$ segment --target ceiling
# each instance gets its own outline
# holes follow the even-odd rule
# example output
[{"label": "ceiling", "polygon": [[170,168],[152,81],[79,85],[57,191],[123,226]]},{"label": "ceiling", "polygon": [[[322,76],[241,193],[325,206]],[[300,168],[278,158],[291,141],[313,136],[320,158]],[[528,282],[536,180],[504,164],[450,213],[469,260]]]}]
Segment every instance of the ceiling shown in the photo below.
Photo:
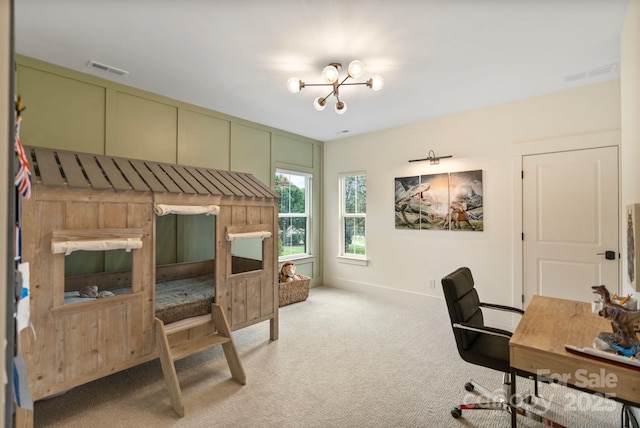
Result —
[{"label": "ceiling", "polygon": [[[501,103],[573,88],[619,77],[619,36],[629,0],[316,0],[15,0],[15,44],[17,53],[234,116],[323,141],[329,141]],[[353,58],[365,63],[365,76],[357,81],[381,74],[386,85],[377,93],[364,86],[341,87],[339,97],[349,105],[345,115],[336,115],[331,105],[320,113],[312,107],[313,98],[327,95],[330,89],[310,86],[295,94],[286,90],[286,80],[294,76],[308,83],[320,82],[322,68],[332,62],[343,63],[344,69]],[[130,72],[125,78],[87,67],[90,60]]]}]

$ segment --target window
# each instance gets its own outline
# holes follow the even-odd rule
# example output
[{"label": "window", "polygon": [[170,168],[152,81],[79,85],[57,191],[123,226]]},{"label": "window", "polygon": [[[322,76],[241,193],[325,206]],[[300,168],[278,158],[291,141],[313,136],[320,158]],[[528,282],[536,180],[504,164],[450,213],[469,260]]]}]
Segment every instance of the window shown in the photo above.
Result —
[{"label": "window", "polygon": [[299,172],[276,170],[275,190],[281,197],[279,204],[279,249],[278,254],[281,259],[309,255],[309,236],[310,230],[309,221],[312,175]]},{"label": "window", "polygon": [[341,246],[340,255],[343,256],[357,258],[364,258],[366,254],[366,175],[363,173],[351,173],[340,176],[340,191],[341,195],[340,199],[341,227]]}]

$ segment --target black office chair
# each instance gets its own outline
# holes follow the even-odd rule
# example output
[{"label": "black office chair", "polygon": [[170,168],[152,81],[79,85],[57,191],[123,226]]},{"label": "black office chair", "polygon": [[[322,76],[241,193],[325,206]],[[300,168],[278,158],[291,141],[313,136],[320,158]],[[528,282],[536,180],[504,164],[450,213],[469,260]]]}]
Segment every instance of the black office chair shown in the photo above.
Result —
[{"label": "black office chair", "polygon": [[[462,359],[470,363],[503,372],[503,383],[506,387],[506,398],[493,393],[486,388],[472,380],[465,384],[465,390],[470,391],[476,390],[490,401],[462,404],[453,408],[450,414],[455,418],[462,417],[462,410],[483,409],[494,409],[511,411],[507,397],[511,397],[509,351],[509,341],[512,333],[502,329],[486,326],[481,308],[493,309],[507,311],[522,315],[524,311],[520,309],[507,306],[485,303],[480,302],[470,269],[466,267],[462,267],[444,277],[441,281],[458,351]],[[562,426],[519,406],[515,406],[517,413],[531,418],[541,423],[552,422],[556,426]],[[526,404],[531,404],[531,396],[527,395],[522,399]],[[535,395],[538,396],[537,380],[535,386]]]}]

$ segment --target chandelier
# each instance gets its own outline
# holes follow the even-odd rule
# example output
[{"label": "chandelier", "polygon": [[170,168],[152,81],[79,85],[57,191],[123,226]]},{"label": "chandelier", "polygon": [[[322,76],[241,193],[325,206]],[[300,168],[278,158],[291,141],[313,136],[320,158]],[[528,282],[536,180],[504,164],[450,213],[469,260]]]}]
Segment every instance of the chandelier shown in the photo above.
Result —
[{"label": "chandelier", "polygon": [[313,101],[313,105],[316,110],[321,111],[326,107],[327,100],[331,95],[335,96],[337,101],[334,107],[336,113],[343,114],[347,111],[347,106],[345,102],[340,100],[339,88],[342,86],[359,85],[365,85],[375,91],[379,91],[384,86],[384,80],[379,76],[375,76],[364,82],[347,82],[348,79],[359,79],[364,73],[364,64],[358,60],[354,60],[349,65],[347,69],[347,75],[340,81],[339,72],[342,66],[340,63],[331,63],[324,68],[322,72],[322,78],[325,83],[307,83],[295,77],[291,77],[287,83],[288,90],[293,93],[297,93],[302,89],[309,86],[332,86],[331,92],[324,97],[318,97]]}]

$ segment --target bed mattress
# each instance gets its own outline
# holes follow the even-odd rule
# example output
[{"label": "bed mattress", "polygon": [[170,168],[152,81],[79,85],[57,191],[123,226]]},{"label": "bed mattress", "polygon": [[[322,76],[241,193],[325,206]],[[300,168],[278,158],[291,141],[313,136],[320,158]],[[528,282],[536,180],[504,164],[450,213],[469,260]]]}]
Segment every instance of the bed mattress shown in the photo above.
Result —
[{"label": "bed mattress", "polygon": [[[214,301],[215,293],[215,274],[196,277],[162,281],[156,284],[155,309],[157,318],[161,319],[165,325],[183,319],[207,314],[211,312],[211,306]],[[65,304],[88,301],[92,298],[81,298],[78,291],[65,293]],[[116,295],[131,293],[131,287],[123,287],[109,290]]]}]

